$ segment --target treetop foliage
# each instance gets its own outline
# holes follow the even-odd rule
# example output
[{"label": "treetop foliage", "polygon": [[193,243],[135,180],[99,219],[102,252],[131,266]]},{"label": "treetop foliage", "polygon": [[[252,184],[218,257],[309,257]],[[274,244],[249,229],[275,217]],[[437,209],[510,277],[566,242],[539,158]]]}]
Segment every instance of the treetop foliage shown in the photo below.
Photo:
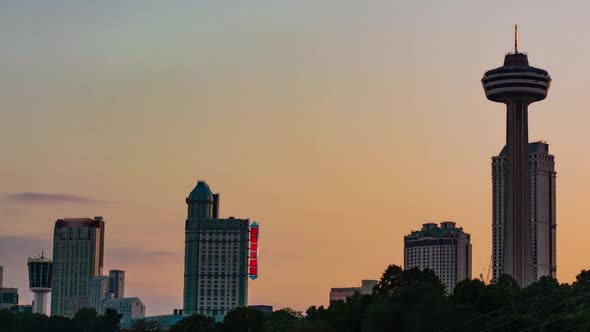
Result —
[{"label": "treetop foliage", "polygon": [[[371,295],[355,295],[344,301],[332,302],[329,307],[311,306],[304,313],[287,308],[268,313],[264,313],[250,308],[237,308],[228,313],[222,322],[216,322],[210,317],[196,314],[185,318],[170,328],[170,332],[323,332],[436,331],[444,332],[501,331],[590,331],[590,271],[583,270],[572,284],[560,284],[552,277],[544,277],[522,290],[510,276],[504,274],[493,284],[485,284],[479,280],[463,280],[456,285],[452,294],[446,295],[444,286],[431,270],[403,269],[399,266],[389,265]],[[107,332],[122,331],[119,327],[120,314],[111,311],[99,316],[93,309],[83,309],[72,319],[30,314],[12,314],[6,310],[0,311],[0,331],[61,331],[70,332],[103,331]],[[137,321],[129,331],[144,332],[158,332],[162,329],[155,322]]]}]

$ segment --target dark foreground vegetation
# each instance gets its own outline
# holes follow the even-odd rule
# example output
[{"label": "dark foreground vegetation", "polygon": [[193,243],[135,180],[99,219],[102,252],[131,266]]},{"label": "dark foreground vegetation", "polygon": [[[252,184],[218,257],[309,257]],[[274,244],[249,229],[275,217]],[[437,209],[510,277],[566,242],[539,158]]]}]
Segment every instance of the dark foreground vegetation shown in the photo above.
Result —
[{"label": "dark foreground vegetation", "polygon": [[[171,332],[321,332],[425,331],[540,331],[573,331],[590,331],[590,271],[583,270],[572,284],[560,284],[554,279],[546,277],[522,290],[510,276],[504,275],[494,284],[486,285],[478,280],[467,280],[460,282],[450,296],[445,295],[444,287],[432,271],[414,269],[403,271],[400,267],[392,265],[387,268],[372,295],[357,295],[344,302],[333,303],[329,308],[311,306],[304,314],[287,308],[267,314],[247,308],[239,308],[227,314],[223,322],[215,323],[211,318],[199,315],[189,316],[170,328]],[[0,331],[69,331],[98,332],[125,331],[118,328],[120,316],[111,310],[98,317],[93,309],[83,309],[72,319],[29,314],[12,314],[5,310],[0,312]],[[161,331],[155,323],[139,321],[129,331]]]}]

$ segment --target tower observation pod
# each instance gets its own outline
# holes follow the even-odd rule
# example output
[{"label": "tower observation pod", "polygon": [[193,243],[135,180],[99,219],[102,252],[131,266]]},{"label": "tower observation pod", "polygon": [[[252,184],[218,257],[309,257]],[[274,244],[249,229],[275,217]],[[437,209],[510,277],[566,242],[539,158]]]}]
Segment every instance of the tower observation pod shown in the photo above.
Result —
[{"label": "tower observation pod", "polygon": [[506,194],[504,204],[504,242],[502,246],[502,273],[512,275],[519,285],[525,287],[535,280],[534,271],[531,211],[530,202],[528,152],[528,105],[546,98],[551,81],[549,74],[545,70],[529,66],[527,55],[518,51],[518,41],[517,28],[515,25],[515,48],[514,53],[506,53],[503,66],[486,72],[481,80],[488,100],[506,104],[507,115],[506,128],[506,142],[507,160],[505,172]]},{"label": "tower observation pod", "polygon": [[52,273],[52,268],[53,262],[42,254],[38,257],[28,259],[28,266],[30,290],[34,293],[33,313],[37,313],[47,315],[47,294],[51,291]]}]

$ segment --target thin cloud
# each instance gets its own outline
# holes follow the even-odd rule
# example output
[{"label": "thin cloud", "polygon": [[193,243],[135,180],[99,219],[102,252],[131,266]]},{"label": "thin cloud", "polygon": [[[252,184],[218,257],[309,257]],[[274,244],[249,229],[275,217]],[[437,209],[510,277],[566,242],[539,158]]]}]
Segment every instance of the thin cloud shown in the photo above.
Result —
[{"label": "thin cloud", "polygon": [[0,217],[13,217],[20,216],[23,212],[22,210],[14,208],[10,208],[6,209],[0,210]]},{"label": "thin cloud", "polygon": [[21,203],[49,204],[58,203],[87,204],[105,204],[110,203],[109,201],[83,196],[71,194],[53,193],[31,192],[21,192],[4,195],[5,199],[12,202]]}]

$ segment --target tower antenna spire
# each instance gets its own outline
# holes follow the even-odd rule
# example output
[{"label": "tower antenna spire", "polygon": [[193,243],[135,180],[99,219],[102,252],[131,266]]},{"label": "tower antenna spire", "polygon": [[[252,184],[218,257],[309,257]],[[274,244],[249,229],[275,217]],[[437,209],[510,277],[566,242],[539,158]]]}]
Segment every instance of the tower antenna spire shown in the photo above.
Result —
[{"label": "tower antenna spire", "polygon": [[515,47],[515,54],[518,54],[518,29],[516,24],[514,27],[514,31]]}]

